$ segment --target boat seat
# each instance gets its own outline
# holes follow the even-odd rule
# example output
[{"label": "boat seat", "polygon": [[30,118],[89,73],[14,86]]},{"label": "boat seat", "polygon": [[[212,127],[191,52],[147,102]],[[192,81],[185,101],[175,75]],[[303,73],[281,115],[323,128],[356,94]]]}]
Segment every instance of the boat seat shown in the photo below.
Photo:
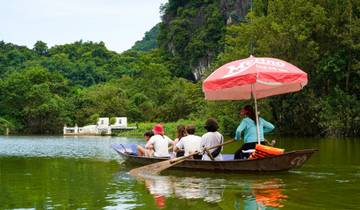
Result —
[{"label": "boat seat", "polygon": [[131,155],[138,156],[137,151],[137,144],[130,144],[131,151],[127,151],[130,152],[127,154]]},{"label": "boat seat", "polygon": [[223,160],[234,160],[234,154],[222,154]]},{"label": "boat seat", "polygon": [[135,144],[115,144],[111,146],[117,151],[125,153],[129,155],[137,156],[137,145]]}]

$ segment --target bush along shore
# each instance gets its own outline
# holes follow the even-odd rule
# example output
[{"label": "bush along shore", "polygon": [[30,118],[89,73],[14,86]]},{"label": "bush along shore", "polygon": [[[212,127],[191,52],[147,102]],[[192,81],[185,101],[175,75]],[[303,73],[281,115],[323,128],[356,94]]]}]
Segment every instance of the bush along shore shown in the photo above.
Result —
[{"label": "bush along shore", "polygon": [[181,124],[185,125],[194,125],[196,128],[196,135],[200,136],[205,133],[204,124],[204,122],[200,120],[180,120],[176,122],[165,122],[167,123],[159,122],[150,122],[134,123],[130,123],[129,126],[136,126],[137,128],[138,129],[121,131],[115,133],[116,136],[120,136],[131,137],[141,138],[143,137],[145,132],[147,131],[151,131],[152,129],[155,124],[160,123],[164,126],[165,130],[165,135],[166,135],[172,139],[176,139],[176,134],[177,126]]}]

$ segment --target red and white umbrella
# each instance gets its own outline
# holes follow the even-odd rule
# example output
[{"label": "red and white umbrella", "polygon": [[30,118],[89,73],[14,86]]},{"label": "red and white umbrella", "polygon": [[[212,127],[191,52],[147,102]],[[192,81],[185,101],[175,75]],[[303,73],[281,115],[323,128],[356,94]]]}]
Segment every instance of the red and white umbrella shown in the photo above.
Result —
[{"label": "red and white umbrella", "polygon": [[257,99],[264,98],[270,96],[299,91],[308,83],[307,74],[295,66],[282,60],[274,58],[258,57],[251,56],[248,58],[235,61],[225,64],[213,72],[203,83],[203,91],[207,100],[246,100],[253,97],[255,102],[255,107],[258,135],[258,143],[260,143],[258,122]]}]

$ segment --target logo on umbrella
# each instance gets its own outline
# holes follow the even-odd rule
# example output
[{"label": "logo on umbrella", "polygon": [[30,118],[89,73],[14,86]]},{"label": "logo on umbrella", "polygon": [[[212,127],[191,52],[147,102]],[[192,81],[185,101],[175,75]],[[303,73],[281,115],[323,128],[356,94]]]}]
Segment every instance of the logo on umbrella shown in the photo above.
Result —
[{"label": "logo on umbrella", "polygon": [[247,70],[251,67],[255,65],[260,68],[267,69],[276,70],[280,71],[287,72],[287,70],[282,68],[283,66],[284,68],[286,64],[284,62],[275,60],[274,59],[260,58],[255,58],[253,57],[249,59],[242,60],[239,62],[236,61],[231,63],[227,67],[228,71],[229,72],[222,77],[225,78],[233,76],[241,73]]}]

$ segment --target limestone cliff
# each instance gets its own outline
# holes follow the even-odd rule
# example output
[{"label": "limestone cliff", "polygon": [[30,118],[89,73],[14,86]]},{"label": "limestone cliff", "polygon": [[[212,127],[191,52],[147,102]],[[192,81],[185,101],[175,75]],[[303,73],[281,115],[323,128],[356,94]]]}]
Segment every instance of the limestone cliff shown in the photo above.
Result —
[{"label": "limestone cliff", "polygon": [[245,20],[245,17],[250,8],[251,0],[209,0],[205,1],[193,0],[170,0],[167,4],[162,7],[162,21],[158,38],[160,47],[168,54],[168,57],[174,64],[172,71],[176,76],[180,76],[195,80],[200,79],[204,71],[224,48],[224,37],[226,25],[233,24],[237,24]]}]

